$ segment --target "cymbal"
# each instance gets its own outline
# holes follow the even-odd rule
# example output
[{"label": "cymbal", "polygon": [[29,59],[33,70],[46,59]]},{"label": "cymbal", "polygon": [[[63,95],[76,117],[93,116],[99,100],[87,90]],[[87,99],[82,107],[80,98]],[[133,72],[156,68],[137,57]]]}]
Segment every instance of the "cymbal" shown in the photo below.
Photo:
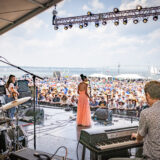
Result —
[{"label": "cymbal", "polygon": [[2,106],[0,109],[4,111],[5,110],[7,110],[19,105],[24,103],[31,99],[31,97],[23,97],[25,98],[21,98],[8,103]]},{"label": "cymbal", "polygon": [[11,121],[11,119],[7,117],[3,117],[5,118],[0,118],[0,125],[4,124]]}]

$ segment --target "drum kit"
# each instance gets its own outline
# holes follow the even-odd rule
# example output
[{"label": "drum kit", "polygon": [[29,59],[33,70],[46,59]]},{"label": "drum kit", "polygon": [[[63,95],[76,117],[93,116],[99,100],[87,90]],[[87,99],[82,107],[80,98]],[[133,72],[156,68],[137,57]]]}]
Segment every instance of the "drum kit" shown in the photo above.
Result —
[{"label": "drum kit", "polygon": [[[21,126],[18,125],[19,117],[18,113],[18,109],[19,105],[20,105],[30,100],[32,98],[30,97],[24,97],[26,98],[22,98],[15,100],[0,107],[0,159],[6,159],[10,152],[15,151],[16,151],[23,148],[23,147],[27,147],[28,142],[27,137],[24,131]],[[15,114],[16,119],[14,123],[10,118],[6,117],[5,112],[14,107],[16,107],[16,116]]]}]

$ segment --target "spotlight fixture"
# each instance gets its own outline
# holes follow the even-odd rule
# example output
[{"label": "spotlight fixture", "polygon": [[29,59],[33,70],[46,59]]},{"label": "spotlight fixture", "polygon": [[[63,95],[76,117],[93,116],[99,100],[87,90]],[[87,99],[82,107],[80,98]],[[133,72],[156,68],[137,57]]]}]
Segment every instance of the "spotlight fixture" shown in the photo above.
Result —
[{"label": "spotlight fixture", "polygon": [[146,18],[144,18],[143,21],[143,23],[147,23],[148,19]]},{"label": "spotlight fixture", "polygon": [[97,21],[95,24],[96,29],[98,26],[99,28],[99,23]]},{"label": "spotlight fixture", "polygon": [[115,26],[118,26],[119,25],[119,21],[117,19],[114,23]]},{"label": "spotlight fixture", "polygon": [[128,23],[127,19],[123,19],[123,24],[126,25],[127,25],[127,21]]},{"label": "spotlight fixture", "polygon": [[56,6],[55,8],[52,12],[53,15],[52,20],[52,24],[55,25],[55,22],[56,16],[58,12],[56,10]]},{"label": "spotlight fixture", "polygon": [[67,30],[68,30],[68,26],[65,26],[64,29]]},{"label": "spotlight fixture", "polygon": [[86,21],[84,24],[84,27],[87,27],[88,25],[88,23]]},{"label": "spotlight fixture", "polygon": [[119,11],[119,9],[117,8],[115,8],[113,9],[114,13],[118,13]]},{"label": "spotlight fixture", "polygon": [[70,30],[73,26],[72,24],[69,24],[69,25]]},{"label": "spotlight fixture", "polygon": [[140,11],[142,8],[142,6],[141,5],[137,5],[136,8],[136,9]]},{"label": "spotlight fixture", "polygon": [[138,23],[138,19],[136,19],[132,21],[134,22],[132,23],[137,24]]},{"label": "spotlight fixture", "polygon": [[102,21],[102,25],[106,25],[108,23],[106,21]]},{"label": "spotlight fixture", "polygon": [[153,18],[154,21],[157,21],[158,20],[158,16],[156,14]]},{"label": "spotlight fixture", "polygon": [[89,11],[88,10],[87,15],[91,16],[93,14]]},{"label": "spotlight fixture", "polygon": [[54,26],[54,30],[58,30],[58,26]]},{"label": "spotlight fixture", "polygon": [[83,27],[82,23],[80,26],[79,24],[79,28],[82,29]]}]

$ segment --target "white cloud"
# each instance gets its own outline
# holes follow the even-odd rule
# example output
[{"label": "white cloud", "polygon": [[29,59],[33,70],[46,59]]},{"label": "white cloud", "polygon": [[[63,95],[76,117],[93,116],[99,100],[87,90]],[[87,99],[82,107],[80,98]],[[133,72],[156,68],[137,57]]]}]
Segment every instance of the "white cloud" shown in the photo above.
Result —
[{"label": "white cloud", "polygon": [[104,5],[101,1],[100,3],[100,0],[92,0],[91,5],[91,6],[96,10],[104,9]]},{"label": "white cloud", "polygon": [[48,25],[44,23],[44,21],[36,17],[34,18],[33,18],[26,22],[20,26],[23,30],[24,29],[27,34],[32,34],[33,33],[37,30],[41,28],[42,26],[47,27],[48,27]]},{"label": "white cloud", "polygon": [[61,2],[57,4],[57,9],[63,8],[66,3],[71,2],[71,0],[62,0]]},{"label": "white cloud", "polygon": [[82,8],[85,12],[90,11],[90,9],[85,3],[82,7]]},{"label": "white cloud", "polygon": [[87,6],[85,3],[82,7],[82,10],[87,11],[102,11],[100,10],[104,9],[104,5],[101,1],[100,3],[100,0],[90,0]]},{"label": "white cloud", "polygon": [[[72,29],[66,31],[62,29],[63,30],[53,31],[49,34],[53,34],[52,38],[47,38],[47,39],[31,37],[27,40],[25,37],[9,35],[3,36],[0,41],[1,45],[0,48],[1,52],[1,56],[8,58],[12,62],[18,65],[43,66],[70,66],[68,67],[78,66],[83,67],[84,63],[86,67],[99,67],[112,65],[118,63],[116,62],[121,62],[121,64],[133,64],[135,65],[140,64],[144,65],[148,61],[152,63],[159,63],[159,50],[155,49],[160,45],[155,43],[160,41],[160,31],[159,29],[152,31],[148,34],[141,36],[136,35],[130,36],[121,33],[123,26],[116,27],[111,24],[104,27],[100,27],[96,29],[89,26],[88,28],[81,30],[77,27],[74,26]],[[156,56],[156,59],[152,58],[152,56]],[[126,32],[127,34],[127,27]]]},{"label": "white cloud", "polygon": [[[105,26],[101,26],[98,28],[93,27],[91,23],[87,28],[80,30],[77,26],[73,26],[73,28],[66,31],[63,28],[56,31],[53,30],[53,26],[50,25],[46,31],[44,27],[46,24],[43,15],[40,20],[40,17],[34,18],[19,27],[13,32],[9,32],[0,37],[0,44],[1,55],[8,59],[13,63],[18,65],[35,66],[76,66],[83,67],[84,65],[87,67],[99,67],[113,65],[119,63],[129,65],[131,64],[136,65],[140,64],[141,65],[148,64],[148,62],[155,64],[159,64],[160,55],[159,51],[160,31],[159,26],[152,28],[152,25],[156,25],[158,22],[151,23],[150,21],[146,24],[140,23],[134,26],[132,22],[125,26],[121,24],[117,27],[114,26],[112,22],[111,22]],[[87,4],[82,5],[84,10],[90,8],[88,7],[93,7],[89,1]],[[59,11],[61,16],[65,15],[67,10],[64,10],[62,6]],[[29,33],[29,35],[23,34],[18,33],[23,29],[23,33]],[[103,7],[100,4],[96,9]],[[101,1],[94,1],[94,6],[97,2]],[[148,26],[149,31],[145,31]],[[126,4],[127,4],[128,0],[125,0]],[[143,1],[146,3],[149,1]],[[47,13],[44,14],[47,16]]]},{"label": "white cloud", "polygon": [[160,4],[160,0],[122,0],[122,3],[120,7],[121,10],[128,9],[135,9],[137,5],[141,5],[143,7],[150,7],[159,6]]}]

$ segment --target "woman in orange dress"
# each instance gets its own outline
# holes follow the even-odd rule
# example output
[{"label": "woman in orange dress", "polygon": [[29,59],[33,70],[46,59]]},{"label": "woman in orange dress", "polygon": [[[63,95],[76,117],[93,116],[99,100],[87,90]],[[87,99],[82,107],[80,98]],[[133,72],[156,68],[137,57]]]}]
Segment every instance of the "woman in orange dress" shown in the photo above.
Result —
[{"label": "woman in orange dress", "polygon": [[90,110],[89,101],[88,99],[92,100],[91,99],[88,94],[88,86],[87,81],[88,83],[87,77],[82,74],[81,75],[80,74],[82,81],[78,86],[78,91],[79,97],[78,102],[77,117],[77,125],[86,126],[86,127],[91,126],[91,114]]}]

